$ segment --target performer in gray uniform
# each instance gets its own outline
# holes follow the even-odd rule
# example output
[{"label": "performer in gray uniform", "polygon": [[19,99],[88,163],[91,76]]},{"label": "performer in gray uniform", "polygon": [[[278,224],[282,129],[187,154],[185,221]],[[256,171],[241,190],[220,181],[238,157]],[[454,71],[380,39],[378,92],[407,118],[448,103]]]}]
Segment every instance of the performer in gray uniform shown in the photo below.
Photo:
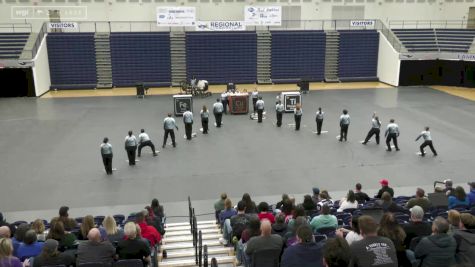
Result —
[{"label": "performer in gray uniform", "polygon": [[347,140],[347,136],[348,130],[350,123],[350,117],[347,110],[345,109],[344,108],[343,113],[340,117],[340,136],[339,140],[340,142],[344,139],[346,142]]},{"label": "performer in gray uniform", "polygon": [[279,99],[276,105],[276,109],[277,123],[277,127],[281,127],[282,123],[282,119],[284,110],[284,106],[281,102]]},{"label": "performer in gray uniform", "polygon": [[183,120],[185,127],[185,131],[187,141],[192,139],[192,131],[193,119],[193,115],[188,106],[186,109],[186,110],[183,115]]},{"label": "performer in gray uniform", "polygon": [[228,95],[227,91],[224,91],[221,95],[221,102],[223,106],[223,110],[224,114],[227,114],[228,99]]},{"label": "performer in gray uniform", "polygon": [[137,148],[137,141],[136,137],[132,134],[132,131],[129,131],[127,136],[125,138],[125,149],[127,152],[128,159],[129,161],[129,165],[131,166],[135,165],[135,155]]},{"label": "performer in gray uniform", "polygon": [[301,120],[303,113],[303,109],[302,111],[301,105],[302,104],[298,103],[295,108],[294,111],[295,129],[297,131],[299,131],[300,127]]},{"label": "performer in gray uniform", "polygon": [[216,125],[216,127],[221,127],[222,116],[224,108],[222,102],[221,104],[219,97],[214,104],[213,107],[213,113],[215,117]]},{"label": "performer in gray uniform", "polygon": [[256,107],[258,115],[258,123],[262,123],[262,119],[264,110],[264,101],[263,101],[261,96],[259,96],[259,100],[257,100],[256,105]]},{"label": "performer in gray uniform", "polygon": [[155,150],[155,147],[151,140],[149,136],[145,131],[144,129],[141,129],[141,132],[138,137],[139,139],[139,143],[137,156],[140,157],[141,157],[141,151],[143,147],[147,146],[151,148],[153,153],[153,156],[157,156],[157,154]]},{"label": "performer in gray uniform", "polygon": [[256,103],[258,100],[259,94],[257,88],[255,88],[253,92],[252,91],[251,95],[253,106],[253,113],[255,114],[257,112]]},{"label": "performer in gray uniform", "polygon": [[363,143],[362,143],[363,145],[367,144],[367,143],[374,134],[375,136],[376,142],[379,146],[380,138],[380,131],[381,123],[378,116],[376,116],[376,113],[373,113],[371,124],[372,124],[372,127],[368,133]]},{"label": "performer in gray uniform", "polygon": [[434,148],[430,131],[429,132],[429,127],[425,127],[425,130],[421,132],[421,134],[414,140],[417,141],[422,137],[424,140],[424,141],[420,146],[420,150],[422,158],[423,157],[425,156],[424,148],[427,146],[429,146],[434,156],[436,156],[438,155],[435,149]]},{"label": "performer in gray uniform", "polygon": [[112,161],[113,155],[112,148],[111,144],[108,143],[109,140],[106,136],[103,140],[103,142],[100,147],[101,147],[101,153],[103,161],[104,166],[107,174],[110,175],[112,174]]},{"label": "performer in gray uniform", "polygon": [[320,135],[321,133],[322,126],[324,117],[324,112],[322,112],[322,108],[320,107],[319,107],[317,112],[316,113],[316,117],[317,131],[317,135]]},{"label": "performer in gray uniform", "polygon": [[174,118],[172,118],[172,114],[170,113],[168,113],[168,115],[164,120],[163,126],[165,131],[164,136],[163,143],[162,147],[165,148],[166,142],[168,138],[168,135],[170,135],[172,140],[173,147],[176,147],[175,137],[174,130],[176,128],[178,132],[178,128],[177,126]]},{"label": "performer in gray uniform", "polygon": [[393,141],[394,145],[396,149],[396,151],[399,151],[398,145],[397,138],[399,135],[400,134],[398,125],[396,124],[394,119],[390,119],[390,123],[387,126],[386,132],[385,133],[386,139],[387,151],[392,151],[390,144],[391,138]]},{"label": "performer in gray uniform", "polygon": [[207,105],[203,105],[203,107],[201,111],[201,119],[203,131],[203,134],[208,134],[208,130],[209,114],[208,110],[206,106]]}]

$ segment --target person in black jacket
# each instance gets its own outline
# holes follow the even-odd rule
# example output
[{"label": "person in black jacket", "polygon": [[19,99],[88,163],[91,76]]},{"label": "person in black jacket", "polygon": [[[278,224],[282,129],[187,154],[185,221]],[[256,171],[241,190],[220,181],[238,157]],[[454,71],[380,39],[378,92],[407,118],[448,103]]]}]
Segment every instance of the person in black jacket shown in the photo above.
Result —
[{"label": "person in black jacket", "polygon": [[390,187],[389,186],[389,181],[386,179],[381,179],[380,182],[381,188],[375,196],[375,198],[381,198],[383,193],[386,192],[387,192],[392,196],[390,197],[394,197],[394,190]]}]

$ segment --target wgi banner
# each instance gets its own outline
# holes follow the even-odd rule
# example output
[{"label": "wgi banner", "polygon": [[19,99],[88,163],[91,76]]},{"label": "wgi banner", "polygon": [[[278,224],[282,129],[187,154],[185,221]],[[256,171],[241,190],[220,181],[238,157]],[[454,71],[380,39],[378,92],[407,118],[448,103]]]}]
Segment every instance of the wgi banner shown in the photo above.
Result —
[{"label": "wgi banner", "polygon": [[196,16],[196,11],[195,7],[157,7],[157,26],[195,26]]},{"label": "wgi banner", "polygon": [[244,31],[246,30],[246,26],[244,22],[242,21],[197,21],[196,24],[196,31]]},{"label": "wgi banner", "polygon": [[77,29],[78,27],[78,23],[74,22],[49,22],[48,24],[48,28],[53,29]]},{"label": "wgi banner", "polygon": [[350,21],[350,26],[353,27],[374,27],[375,25],[375,21],[373,20],[354,20]]},{"label": "wgi banner", "polygon": [[281,6],[245,6],[244,15],[246,25],[253,26],[281,26],[282,20],[282,11]]}]

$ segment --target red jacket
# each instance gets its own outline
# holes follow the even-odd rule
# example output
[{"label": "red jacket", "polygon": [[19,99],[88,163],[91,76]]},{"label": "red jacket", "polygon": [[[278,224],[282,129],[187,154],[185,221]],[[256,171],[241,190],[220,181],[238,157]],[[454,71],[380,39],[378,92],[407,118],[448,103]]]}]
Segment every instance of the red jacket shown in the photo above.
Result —
[{"label": "red jacket", "polygon": [[140,222],[142,223],[138,223],[138,224],[141,229],[141,234],[143,238],[145,238],[150,241],[151,246],[153,246],[161,241],[161,236],[159,232],[152,226],[147,225],[146,222]]}]

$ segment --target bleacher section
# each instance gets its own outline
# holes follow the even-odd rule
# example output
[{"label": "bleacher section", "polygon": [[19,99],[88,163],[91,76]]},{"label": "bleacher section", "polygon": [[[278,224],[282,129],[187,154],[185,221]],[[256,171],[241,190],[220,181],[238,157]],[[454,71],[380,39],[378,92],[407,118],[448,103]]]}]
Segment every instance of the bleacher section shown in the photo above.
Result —
[{"label": "bleacher section", "polygon": [[277,83],[281,82],[290,83],[298,82],[302,77],[310,81],[323,81],[324,77],[325,57],[325,46],[326,36],[323,31],[272,31],[271,75],[272,82]]},{"label": "bleacher section", "polygon": [[211,33],[199,32],[186,32],[186,50],[187,78],[190,79],[193,75],[199,79],[206,79],[210,83],[225,83],[229,82],[240,83],[253,83],[257,81],[257,36],[255,32],[215,32]]},{"label": "bleacher section", "polygon": [[47,37],[47,43],[52,89],[76,89],[95,88],[97,83],[94,38],[94,33],[49,33]]},{"label": "bleacher section", "polygon": [[169,86],[171,83],[170,37],[168,32],[164,33],[154,32],[134,32],[132,33],[111,33],[110,40],[113,86],[135,86],[136,83],[144,83],[148,86]]},{"label": "bleacher section", "polygon": [[346,31],[339,31],[340,35],[338,76],[341,81],[377,80],[377,68],[379,44],[379,33],[374,30],[350,30]]},{"label": "bleacher section", "polygon": [[392,30],[409,52],[454,52],[467,53],[475,36],[475,30],[471,29],[392,29]]},{"label": "bleacher section", "polygon": [[31,33],[0,33],[0,59],[18,59],[21,54],[24,47]]}]

